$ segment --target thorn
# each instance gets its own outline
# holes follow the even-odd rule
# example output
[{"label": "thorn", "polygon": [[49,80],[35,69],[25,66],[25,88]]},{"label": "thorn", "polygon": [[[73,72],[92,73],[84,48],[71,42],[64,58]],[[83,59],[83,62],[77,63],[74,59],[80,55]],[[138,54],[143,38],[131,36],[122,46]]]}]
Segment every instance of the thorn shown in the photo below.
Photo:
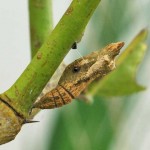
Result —
[{"label": "thorn", "polygon": [[39,121],[29,120],[25,120],[23,124],[32,123],[36,123],[41,121]]}]

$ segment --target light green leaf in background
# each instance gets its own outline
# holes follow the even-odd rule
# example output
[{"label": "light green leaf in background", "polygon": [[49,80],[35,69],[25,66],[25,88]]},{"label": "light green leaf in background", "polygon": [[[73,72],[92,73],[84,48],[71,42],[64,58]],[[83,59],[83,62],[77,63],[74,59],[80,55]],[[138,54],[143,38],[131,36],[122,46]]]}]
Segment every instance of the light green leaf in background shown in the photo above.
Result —
[{"label": "light green leaf in background", "polygon": [[95,100],[93,105],[88,105],[84,102],[75,102],[75,101],[71,104],[64,107],[62,109],[58,118],[58,121],[55,127],[55,129],[53,133],[51,144],[50,144],[48,149],[46,150],[106,150],[109,148],[109,144],[111,141],[113,137],[113,128],[109,112],[107,110],[107,105],[104,100],[99,101],[99,100],[98,96]]},{"label": "light green leaf in background", "polygon": [[148,32],[147,29],[143,29],[134,39],[124,51],[120,56],[116,62],[117,66],[116,70],[115,70],[101,80],[100,79],[99,83],[93,83],[93,84],[90,89],[90,93],[93,95],[106,96],[119,96],[126,95],[141,91],[145,89],[146,88],[142,86],[137,83],[136,78],[136,72],[139,65],[143,59],[147,47],[145,43],[145,42],[147,35]]}]

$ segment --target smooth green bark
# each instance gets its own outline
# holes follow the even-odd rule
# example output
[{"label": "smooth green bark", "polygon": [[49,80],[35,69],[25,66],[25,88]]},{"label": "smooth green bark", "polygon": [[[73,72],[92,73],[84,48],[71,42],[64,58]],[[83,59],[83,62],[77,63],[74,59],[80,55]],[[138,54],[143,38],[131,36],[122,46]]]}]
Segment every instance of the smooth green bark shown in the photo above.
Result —
[{"label": "smooth green bark", "polygon": [[32,58],[35,55],[38,50],[42,45],[45,40],[48,36],[52,29],[52,7],[51,0],[29,0],[29,9],[30,27],[30,34],[31,48],[31,52]]},{"label": "smooth green bark", "polygon": [[31,62],[27,67],[20,77],[11,88],[1,95],[1,98],[8,102],[11,106],[15,108],[17,112],[18,112],[26,117],[28,116],[28,113],[33,103],[57,68],[71,47],[73,43],[79,39],[83,33],[84,30],[91,16],[98,5],[100,1],[101,0],[90,0],[92,1],[84,0],[80,1],[78,0],[74,0],[69,7],[60,21],[56,27],[48,37],[47,39],[39,50],[36,54]]}]

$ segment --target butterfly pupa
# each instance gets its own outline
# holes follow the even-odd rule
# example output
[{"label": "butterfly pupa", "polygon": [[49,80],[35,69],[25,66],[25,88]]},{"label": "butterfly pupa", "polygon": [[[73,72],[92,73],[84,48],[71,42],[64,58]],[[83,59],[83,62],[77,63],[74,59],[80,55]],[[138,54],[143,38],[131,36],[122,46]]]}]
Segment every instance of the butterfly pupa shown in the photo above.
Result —
[{"label": "butterfly pupa", "polygon": [[98,51],[93,52],[82,58],[80,58],[76,60],[67,66],[62,75],[59,81],[57,87],[52,90],[43,96],[40,100],[36,101],[33,105],[33,108],[47,109],[51,109],[60,107],[71,102],[73,98],[74,99],[77,98],[84,89],[94,80],[98,78],[100,79],[101,78],[106,75],[115,68],[115,57],[119,54],[120,50],[124,45],[124,42],[118,42],[116,43],[112,43],[108,45],[104,48]]}]

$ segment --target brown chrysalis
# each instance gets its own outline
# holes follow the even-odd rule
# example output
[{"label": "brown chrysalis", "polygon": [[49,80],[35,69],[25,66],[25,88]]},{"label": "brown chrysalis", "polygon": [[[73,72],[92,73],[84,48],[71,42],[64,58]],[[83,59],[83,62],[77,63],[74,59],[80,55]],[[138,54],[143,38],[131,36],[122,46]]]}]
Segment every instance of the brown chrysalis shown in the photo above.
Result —
[{"label": "brown chrysalis", "polygon": [[52,90],[43,96],[41,99],[34,103],[33,108],[48,109],[57,108],[69,103],[75,98],[79,96],[82,91],[94,80],[98,78],[100,79],[101,78],[107,74],[115,68],[115,63],[114,59],[119,53],[124,44],[123,42],[119,42],[117,43],[113,43],[108,45],[104,48],[102,50],[96,51],[88,55],[83,57],[76,60],[66,67],[58,83],[57,87]]}]

